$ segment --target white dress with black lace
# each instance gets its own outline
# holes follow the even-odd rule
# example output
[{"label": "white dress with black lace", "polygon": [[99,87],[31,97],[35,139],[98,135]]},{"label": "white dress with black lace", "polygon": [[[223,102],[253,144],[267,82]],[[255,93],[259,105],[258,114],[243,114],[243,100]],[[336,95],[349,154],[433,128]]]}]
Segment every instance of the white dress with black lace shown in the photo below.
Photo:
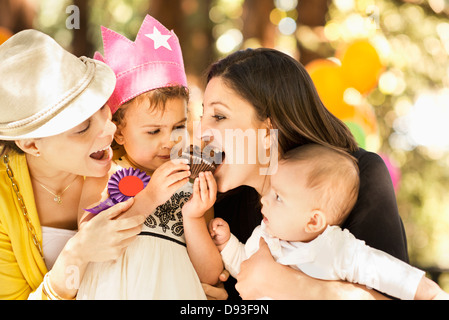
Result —
[{"label": "white dress with black lace", "polygon": [[[141,232],[136,239],[118,260],[99,263],[90,263],[81,282],[77,299],[120,299],[185,300],[206,299],[202,286],[190,260],[186,249],[181,210],[183,205],[189,200],[192,190],[191,185],[187,183],[173,195],[169,201],[159,207],[146,219]],[[129,167],[127,161],[117,161],[121,167]]]}]

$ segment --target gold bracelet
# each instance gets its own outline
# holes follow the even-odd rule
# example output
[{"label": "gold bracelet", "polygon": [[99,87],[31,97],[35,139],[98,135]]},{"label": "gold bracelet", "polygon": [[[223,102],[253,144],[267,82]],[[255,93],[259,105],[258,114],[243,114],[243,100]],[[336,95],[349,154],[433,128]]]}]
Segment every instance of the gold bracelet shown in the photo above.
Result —
[{"label": "gold bracelet", "polygon": [[49,277],[50,272],[48,272],[44,277],[42,291],[43,289],[43,293],[48,299],[49,300],[75,300],[75,298],[71,299],[65,299],[59,296],[54,290],[51,285]]}]

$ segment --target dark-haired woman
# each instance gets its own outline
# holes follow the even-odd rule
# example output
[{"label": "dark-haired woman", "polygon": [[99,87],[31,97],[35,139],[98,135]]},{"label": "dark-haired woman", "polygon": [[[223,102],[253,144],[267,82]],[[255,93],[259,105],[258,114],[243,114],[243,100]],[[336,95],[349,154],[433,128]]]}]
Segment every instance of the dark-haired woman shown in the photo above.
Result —
[{"label": "dark-haired woman", "polygon": [[[215,215],[228,221],[234,234],[244,243],[261,220],[259,197],[269,185],[269,178],[260,172],[268,166],[255,153],[273,146],[273,129],[277,130],[278,154],[281,158],[284,153],[298,146],[309,143],[317,143],[352,154],[358,161],[361,182],[359,195],[356,205],[343,226],[370,246],[386,252],[404,261],[408,261],[406,238],[401,219],[399,215],[394,191],[387,168],[379,156],[359,148],[349,129],[326,109],[320,99],[309,75],[301,64],[289,56],[273,49],[250,49],[234,53],[212,65],[208,75],[208,82],[204,97],[204,111],[201,123],[201,134],[211,149],[222,151],[222,163],[215,172],[220,197],[214,207]],[[243,299],[254,299],[265,296],[281,299],[309,299],[370,298],[378,294],[366,288],[344,282],[315,280],[299,272],[275,263],[266,244],[261,243],[259,251],[243,264],[235,286]],[[256,148],[244,148],[226,139],[233,132],[262,132],[267,134],[257,135]],[[225,285],[231,298],[237,296],[233,289],[233,282],[229,279]],[[254,274],[270,274],[268,278],[256,278]],[[236,161],[237,155],[242,156],[245,161]]]}]

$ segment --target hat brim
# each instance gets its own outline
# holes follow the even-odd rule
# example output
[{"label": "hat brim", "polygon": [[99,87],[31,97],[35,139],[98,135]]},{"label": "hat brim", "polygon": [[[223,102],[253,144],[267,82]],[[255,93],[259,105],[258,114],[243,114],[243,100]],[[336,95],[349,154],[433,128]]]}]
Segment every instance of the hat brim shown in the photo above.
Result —
[{"label": "hat brim", "polygon": [[95,74],[91,82],[83,92],[74,99],[54,117],[44,124],[35,130],[24,135],[12,136],[4,136],[0,135],[0,140],[6,140],[11,141],[35,138],[43,138],[57,135],[65,132],[77,126],[87,120],[106,104],[114,90],[116,82],[116,77],[113,71],[103,62],[92,59],[88,59],[96,64]]}]

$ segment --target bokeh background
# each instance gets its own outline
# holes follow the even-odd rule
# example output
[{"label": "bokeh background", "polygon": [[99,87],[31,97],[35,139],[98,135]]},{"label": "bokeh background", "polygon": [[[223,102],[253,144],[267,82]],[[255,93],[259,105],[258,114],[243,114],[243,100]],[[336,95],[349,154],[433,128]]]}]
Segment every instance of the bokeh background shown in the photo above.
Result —
[{"label": "bokeh background", "polygon": [[[34,28],[49,34],[68,50],[79,56],[84,55],[92,57],[95,51],[102,51],[100,25],[106,26],[134,40],[144,16],[150,14],[175,31],[181,41],[192,97],[189,107],[191,121],[199,120],[205,72],[210,63],[236,50],[249,47],[272,47],[288,53],[303,63],[308,69],[327,108],[346,123],[351,129],[361,146],[382,156],[389,168],[396,192],[399,210],[406,229],[410,259],[412,264],[426,270],[445,290],[449,289],[449,0],[183,0],[0,0],[0,44],[12,34],[27,28]],[[80,12],[80,29],[68,29],[66,23],[73,12],[66,10],[69,5],[76,5]]]}]

